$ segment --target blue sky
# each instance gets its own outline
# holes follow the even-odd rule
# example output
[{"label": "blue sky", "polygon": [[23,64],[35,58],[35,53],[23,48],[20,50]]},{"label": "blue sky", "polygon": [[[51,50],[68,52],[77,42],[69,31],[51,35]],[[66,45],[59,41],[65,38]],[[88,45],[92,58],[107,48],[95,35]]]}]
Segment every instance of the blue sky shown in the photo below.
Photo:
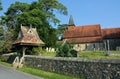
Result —
[{"label": "blue sky", "polygon": [[[97,24],[101,24],[101,27],[104,28],[110,28],[119,27],[120,29],[120,9],[119,11],[120,5],[120,0],[59,0],[61,3],[65,5],[68,9],[68,15],[66,16],[61,15],[58,13],[56,13],[56,17],[57,17],[61,20],[61,24],[65,24],[68,23],[70,15],[72,15],[74,20],[75,25],[77,26],[84,25]],[[2,0],[3,10],[4,11],[0,11],[0,15],[4,15],[3,14],[7,9],[10,5],[10,4],[15,2],[16,1],[28,2],[29,3],[33,1],[38,1],[36,0]]]}]

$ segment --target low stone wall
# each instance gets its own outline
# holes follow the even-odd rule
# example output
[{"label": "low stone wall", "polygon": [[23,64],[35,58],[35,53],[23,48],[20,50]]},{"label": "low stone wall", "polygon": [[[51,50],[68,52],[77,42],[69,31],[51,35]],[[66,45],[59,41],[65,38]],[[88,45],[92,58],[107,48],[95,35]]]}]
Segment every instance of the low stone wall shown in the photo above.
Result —
[{"label": "low stone wall", "polygon": [[120,79],[120,59],[90,59],[74,58],[64,58],[56,57],[52,58],[50,57],[46,57],[30,56],[25,56],[25,60],[24,64],[27,66],[31,66],[36,68],[41,69],[48,71],[56,72],[65,74],[70,75],[77,77],[82,77],[86,79]]},{"label": "low stone wall", "polygon": [[5,54],[0,56],[1,61],[11,63],[12,64],[17,55]]}]

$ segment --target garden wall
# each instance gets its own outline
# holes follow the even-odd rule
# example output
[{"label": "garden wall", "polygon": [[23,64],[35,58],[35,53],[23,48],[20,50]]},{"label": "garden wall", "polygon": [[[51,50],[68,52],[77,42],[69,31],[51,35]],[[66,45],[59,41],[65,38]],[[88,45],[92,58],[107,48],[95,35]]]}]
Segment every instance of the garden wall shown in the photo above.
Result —
[{"label": "garden wall", "polygon": [[74,58],[70,58],[54,57],[46,57],[30,56],[25,56],[25,60],[24,64],[27,66],[31,66],[36,68],[48,71],[56,72],[65,74],[70,75],[77,77],[82,77],[86,79],[120,79],[120,59],[90,59]]}]

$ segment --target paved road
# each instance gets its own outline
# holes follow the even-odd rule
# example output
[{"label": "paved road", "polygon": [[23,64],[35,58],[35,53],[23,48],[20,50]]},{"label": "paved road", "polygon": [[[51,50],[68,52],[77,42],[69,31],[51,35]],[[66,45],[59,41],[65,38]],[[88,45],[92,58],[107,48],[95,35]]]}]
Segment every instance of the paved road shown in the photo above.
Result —
[{"label": "paved road", "polygon": [[0,65],[0,79],[44,79],[42,78],[38,78],[40,77],[33,76],[29,74],[24,73],[16,70],[15,69],[6,67],[2,65]]}]

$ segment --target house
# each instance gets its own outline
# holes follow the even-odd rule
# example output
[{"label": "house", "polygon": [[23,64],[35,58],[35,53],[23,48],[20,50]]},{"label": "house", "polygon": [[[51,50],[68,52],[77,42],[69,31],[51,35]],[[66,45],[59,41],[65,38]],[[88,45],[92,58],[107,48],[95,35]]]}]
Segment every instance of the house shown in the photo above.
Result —
[{"label": "house", "polygon": [[[64,33],[63,36],[63,41],[67,40],[73,47],[73,49],[78,50],[76,51],[85,50],[105,50],[107,48],[113,50],[115,50],[115,48],[120,46],[120,28],[116,28],[102,29],[101,28],[100,24],[87,25],[81,26],[75,26],[72,16],[70,16],[69,23],[68,27],[66,28]],[[111,47],[107,45],[111,44],[109,45],[116,43],[112,41],[114,40],[115,42],[117,39],[118,44],[115,44],[115,46],[110,48]],[[105,41],[107,40],[113,40],[108,42],[110,43],[108,44],[109,43]]]}]

